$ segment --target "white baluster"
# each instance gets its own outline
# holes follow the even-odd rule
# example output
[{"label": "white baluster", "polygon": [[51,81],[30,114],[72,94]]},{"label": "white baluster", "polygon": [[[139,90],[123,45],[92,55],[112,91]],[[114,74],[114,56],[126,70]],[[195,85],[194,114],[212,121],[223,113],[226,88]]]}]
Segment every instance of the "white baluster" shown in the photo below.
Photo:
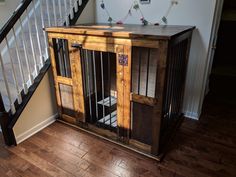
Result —
[{"label": "white baluster", "polygon": [[33,0],[33,4],[34,8],[33,6],[33,11],[35,23],[36,34],[39,51],[40,63],[40,64],[39,68],[43,66],[44,62],[44,61],[42,53],[41,41],[40,40],[38,26],[38,20],[36,14],[35,0]]},{"label": "white baluster", "polygon": [[10,107],[12,114],[15,114],[16,110],[13,102],[12,101],[11,95],[10,93],[9,86],[7,81],[7,77],[6,77],[4,64],[2,58],[1,51],[0,53],[0,63],[2,71],[3,78],[5,85],[7,93],[7,96],[9,100],[10,106]]},{"label": "white baluster", "polygon": [[34,80],[33,82],[33,77],[32,73],[30,69],[29,61],[29,57],[27,56],[29,56],[28,51],[26,47],[26,40],[24,32],[21,18],[19,19],[20,25],[20,29],[23,40],[22,41],[24,51],[26,62],[27,69],[29,74],[29,77],[30,85],[33,84]]},{"label": "white baluster", "polygon": [[60,0],[58,0],[59,8],[60,22],[59,24],[62,25],[64,23],[62,15],[62,1]]},{"label": "white baluster", "polygon": [[30,43],[32,51],[32,52],[34,63],[35,70],[36,74],[35,72],[36,76],[37,76],[39,72],[39,70],[36,59],[35,48],[33,40],[32,33],[31,25],[29,15],[27,8],[26,7],[26,12],[27,14],[26,19],[27,17],[27,22],[29,30]]},{"label": "white baluster", "polygon": [[73,7],[74,7],[73,0],[70,0],[70,16],[72,20],[74,18],[74,14]]},{"label": "white baluster", "polygon": [[[43,29],[43,35],[45,46],[45,56],[44,54],[45,57],[44,58],[45,60],[48,59],[49,55],[48,57],[48,46],[47,48],[48,44],[46,34],[46,33]],[[45,25],[44,16],[42,2],[44,0],[39,0],[40,2],[40,11],[42,26],[42,28],[45,28]]]},{"label": "white baluster", "polygon": [[79,6],[83,5],[82,4],[82,0],[79,0]]},{"label": "white baluster", "polygon": [[57,26],[58,22],[57,24],[57,20],[56,9],[55,0],[51,1],[53,2],[53,6],[54,20],[55,26]]},{"label": "white baluster", "polygon": [[50,13],[49,6],[49,0],[46,0],[46,5],[47,13],[48,23],[50,27],[51,25]]},{"label": "white baluster", "polygon": [[65,14],[66,17],[65,18],[66,22],[66,26],[69,26],[69,16],[67,4],[67,0],[64,0]]},{"label": "white baluster", "polygon": [[16,52],[17,58],[19,65],[20,72],[23,84],[22,84],[24,91],[25,95],[26,94],[28,93],[28,89],[24,74],[23,70],[23,66],[22,62],[20,58],[19,51],[19,47],[16,36],[14,27],[12,28],[13,32],[13,36],[15,41]]},{"label": "white baluster", "polygon": [[75,10],[76,13],[78,10],[78,2],[79,1],[75,0],[74,4]]},{"label": "white baluster", "polygon": [[12,55],[11,55],[9,43],[7,37],[5,39],[7,47],[7,49],[9,57],[12,70],[12,73],[13,79],[17,93],[17,95],[18,103],[21,104],[22,100],[21,96],[21,92],[19,88],[16,76],[15,68],[13,62]]}]

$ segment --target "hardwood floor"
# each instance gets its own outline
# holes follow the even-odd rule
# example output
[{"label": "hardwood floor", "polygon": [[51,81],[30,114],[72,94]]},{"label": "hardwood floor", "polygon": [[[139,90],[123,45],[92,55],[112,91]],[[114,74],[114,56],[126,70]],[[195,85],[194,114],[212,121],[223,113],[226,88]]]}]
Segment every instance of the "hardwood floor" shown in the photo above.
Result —
[{"label": "hardwood floor", "polygon": [[111,143],[104,141],[60,123],[55,123],[35,135],[31,138],[16,147],[7,148],[1,142],[0,149],[0,177],[11,176],[22,176],[27,177],[40,176],[44,177],[51,176],[62,176],[105,177],[121,176],[124,177],[211,177],[236,177],[236,117],[235,102],[229,102],[226,100],[218,100],[208,95],[204,106],[203,115],[199,121],[186,119],[177,133],[172,145],[163,161],[159,163],[143,156],[117,146]]}]

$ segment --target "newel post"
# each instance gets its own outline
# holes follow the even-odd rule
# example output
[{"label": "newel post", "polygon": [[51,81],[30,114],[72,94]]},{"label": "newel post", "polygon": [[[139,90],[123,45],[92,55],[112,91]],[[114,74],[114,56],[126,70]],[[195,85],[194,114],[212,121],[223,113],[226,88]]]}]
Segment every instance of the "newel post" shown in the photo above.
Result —
[{"label": "newel post", "polygon": [[5,109],[3,102],[3,100],[0,92],[0,124],[2,131],[3,136],[5,141],[5,144],[9,146],[12,144],[9,137],[8,128],[8,114]]}]

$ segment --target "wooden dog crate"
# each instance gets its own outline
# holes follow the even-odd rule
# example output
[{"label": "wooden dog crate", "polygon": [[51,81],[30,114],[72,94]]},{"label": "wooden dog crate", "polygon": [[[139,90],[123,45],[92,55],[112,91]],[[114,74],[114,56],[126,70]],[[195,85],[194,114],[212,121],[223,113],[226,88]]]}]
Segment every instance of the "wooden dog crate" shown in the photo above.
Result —
[{"label": "wooden dog crate", "polygon": [[195,27],[183,26],[149,26],[127,25],[82,25],[82,26],[50,28],[46,29],[48,35],[51,60],[53,70],[59,115],[59,119],[82,128],[96,133],[135,150],[150,155],[148,156],[158,157],[164,152],[172,134],[180,121],[182,116],[182,106],[186,71],[192,32]]}]

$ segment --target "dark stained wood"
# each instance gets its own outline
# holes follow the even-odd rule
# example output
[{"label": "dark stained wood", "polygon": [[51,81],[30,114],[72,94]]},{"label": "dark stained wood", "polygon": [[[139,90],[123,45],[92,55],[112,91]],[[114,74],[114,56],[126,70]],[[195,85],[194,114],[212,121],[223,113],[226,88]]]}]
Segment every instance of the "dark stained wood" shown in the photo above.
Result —
[{"label": "dark stained wood", "polygon": [[161,129],[160,131],[161,126],[163,113],[164,95],[165,84],[166,76],[166,70],[168,54],[168,44],[170,44],[166,41],[162,41],[160,45],[160,49],[159,58],[157,66],[158,69],[156,79],[156,83],[157,85],[155,94],[155,98],[157,98],[159,103],[160,104],[158,104],[154,106],[152,121],[152,153],[156,155],[160,154],[159,153],[160,143],[159,145],[161,134],[160,136]]},{"label": "dark stained wood", "polygon": [[104,176],[111,177],[116,176],[135,177],[139,176],[144,177],[236,177],[236,122],[235,118],[236,112],[235,108],[236,104],[236,100],[232,101],[219,100],[213,96],[208,96],[204,104],[203,114],[199,121],[185,119],[176,136],[164,159],[161,163],[154,161],[136,153],[120,147],[108,142],[60,123],[56,122],[22,143],[16,147],[5,147],[1,135],[0,138],[0,172],[2,177],[17,176],[40,176],[44,177],[53,176],[69,176],[98,177]]},{"label": "dark stained wood", "polygon": [[131,94],[131,99],[133,102],[137,102],[138,103],[147,105],[151,106],[155,106],[153,105],[157,104],[157,100],[156,98],[152,98],[136,94]]}]

